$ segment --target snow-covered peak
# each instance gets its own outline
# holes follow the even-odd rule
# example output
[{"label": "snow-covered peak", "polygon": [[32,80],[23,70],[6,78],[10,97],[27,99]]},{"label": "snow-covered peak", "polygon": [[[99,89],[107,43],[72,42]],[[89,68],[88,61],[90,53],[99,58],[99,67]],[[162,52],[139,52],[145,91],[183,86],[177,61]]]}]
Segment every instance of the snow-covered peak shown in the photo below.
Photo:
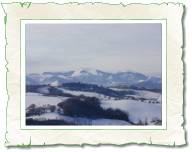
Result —
[{"label": "snow-covered peak", "polygon": [[77,77],[78,76],[92,74],[93,75],[97,75],[98,74],[97,71],[99,70],[88,68],[82,68],[74,70],[71,76],[73,77]]},{"label": "snow-covered peak", "polygon": [[105,86],[124,85],[130,86],[133,85],[140,88],[146,87],[151,89],[155,88],[160,89],[161,87],[161,78],[156,77],[152,76],[152,77],[144,75],[145,74],[134,72],[108,72],[100,70],[89,68],[81,68],[73,70],[58,72],[45,72],[42,74],[33,74],[27,75],[27,84],[30,85],[44,84],[57,85],[70,82],[80,82],[89,84],[93,84]]},{"label": "snow-covered peak", "polygon": [[97,71],[99,71],[97,69],[85,68],[83,68],[82,71],[95,75],[97,75]]},{"label": "snow-covered peak", "polygon": [[58,81],[55,81],[51,83],[50,86],[56,87],[60,85]]},{"label": "snow-covered peak", "polygon": [[73,77],[78,76],[82,75],[81,74],[82,69],[81,71],[81,69],[78,69],[74,70],[71,76]]}]

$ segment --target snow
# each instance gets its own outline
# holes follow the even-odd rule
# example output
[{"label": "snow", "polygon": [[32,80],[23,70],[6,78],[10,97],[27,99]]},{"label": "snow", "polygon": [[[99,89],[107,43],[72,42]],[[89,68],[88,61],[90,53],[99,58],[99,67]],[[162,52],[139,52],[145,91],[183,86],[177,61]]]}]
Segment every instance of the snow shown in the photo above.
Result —
[{"label": "snow", "polygon": [[38,93],[26,93],[26,108],[32,104],[34,104],[38,106],[49,105],[47,104],[52,105],[56,105],[66,99],[68,98],[66,97],[52,97],[44,96]]},{"label": "snow", "polygon": [[144,123],[146,120],[149,124],[155,118],[157,118],[161,120],[161,104],[159,104],[145,103],[133,100],[108,100],[106,101],[102,101],[101,106],[105,109],[111,108],[114,109],[118,109],[123,111],[127,113],[129,117],[130,121],[134,122],[135,123],[139,123],[137,122],[142,121]]},{"label": "snow", "polygon": [[50,74],[43,74],[44,78],[44,79],[49,78],[50,78],[54,75]]},{"label": "snow", "polygon": [[84,72],[88,74],[88,73],[93,75],[97,75],[99,73],[96,71],[99,71],[93,68],[82,68],[81,70],[79,69],[82,73],[82,70]]},{"label": "snow", "polygon": [[[127,96],[132,96],[138,98],[136,97],[141,97],[147,99],[155,99],[160,102],[161,102],[161,93],[151,92],[153,91],[138,90],[140,91],[136,90],[131,90],[133,91],[137,94],[135,95],[129,95]],[[114,88],[109,88],[115,91],[128,91],[132,89],[128,89]]]},{"label": "snow", "polygon": [[58,88],[64,92],[62,93],[67,93],[78,96],[82,95],[90,97],[97,97],[101,99],[106,97],[105,96],[101,94],[92,92],[78,91],[74,91],[61,88]]},{"label": "snow", "polygon": [[139,80],[138,82],[140,83],[146,81],[144,80]]},{"label": "snow", "polygon": [[39,88],[38,91],[40,93],[44,94],[48,94],[49,92],[49,88],[47,87],[41,87],[43,88]]},{"label": "snow", "polygon": [[[137,94],[135,95],[129,95],[127,96],[141,97],[147,99],[159,99],[161,97],[161,93],[151,92],[153,91],[138,90],[140,91],[136,90],[131,90],[133,91]],[[132,89],[128,89],[114,88],[109,88],[115,91],[128,91]]]},{"label": "snow", "polygon": [[70,76],[75,77],[83,75],[81,74],[85,75],[90,74],[95,75],[99,74],[97,72],[97,70],[89,68],[83,68],[81,69],[82,68],[74,70],[73,74]]},{"label": "snow", "polygon": [[[161,120],[161,111],[162,107],[161,102],[161,94],[148,91],[137,91],[138,94],[135,96],[145,98],[150,101],[150,99],[157,99],[155,100],[161,103],[157,104],[157,103],[142,102],[138,100],[123,99],[119,100],[115,100],[112,98],[108,98],[103,95],[97,93],[91,92],[77,91],[73,91],[61,88],[58,88],[61,90],[65,93],[69,93],[75,95],[83,95],[91,97],[96,97],[100,98],[101,102],[101,107],[104,109],[118,109],[125,112],[128,115],[131,122],[136,123],[142,122],[143,124],[146,122],[149,124],[153,124],[151,121],[155,119]],[[64,120],[70,123],[81,125],[114,125],[131,125],[127,122],[122,120],[100,119],[96,119],[94,120],[86,118],[81,118],[65,116],[58,114],[60,113],[52,112],[54,113],[48,112],[50,113],[46,113],[39,116],[32,116],[33,119],[44,120],[56,119],[57,120]],[[26,93],[26,108],[32,104],[34,104],[38,106],[48,105],[56,105],[61,102],[65,101],[69,97],[61,97],[45,96],[40,93]],[[45,87],[40,90],[42,92],[46,92],[48,89]]]},{"label": "snow", "polygon": [[69,123],[75,124],[78,125],[131,125],[131,124],[125,121],[120,120],[108,119],[91,119],[80,117],[74,117],[76,118],[68,116],[60,115],[57,113],[51,112],[53,113],[46,113],[41,115],[31,116],[26,118],[31,118],[35,120],[43,121],[48,120],[63,120]]},{"label": "snow", "polygon": [[118,88],[116,88],[110,87],[111,90],[118,91],[128,91],[128,89]]},{"label": "snow", "polygon": [[41,115],[37,115],[28,117],[26,118],[32,118],[36,120],[42,120],[40,121],[47,120],[62,120],[65,118],[63,116],[58,114],[59,113],[51,112],[50,113],[46,113]]},{"label": "snow", "polygon": [[118,120],[108,119],[99,119],[95,120],[92,120],[92,125],[132,125],[130,123],[122,120]]},{"label": "snow", "polygon": [[97,75],[97,70],[89,68],[85,68],[84,70],[91,74],[96,75]]},{"label": "snow", "polygon": [[74,77],[82,75],[81,74],[81,69],[78,69],[74,71],[73,72],[71,76]]},{"label": "snow", "polygon": [[162,95],[160,95],[158,99],[156,100],[161,103],[162,101]]},{"label": "snow", "polygon": [[140,91],[137,91],[139,96],[147,99],[157,99],[162,95],[159,93],[149,91],[145,91],[144,90]]},{"label": "snow", "polygon": [[58,81],[55,81],[50,84],[50,85],[54,87],[56,87],[60,85]]},{"label": "snow", "polygon": [[63,75],[58,75],[59,78],[67,79],[69,78]]},{"label": "snow", "polygon": [[[105,100],[101,101],[101,106],[103,109],[107,109],[111,108],[114,109],[118,109],[127,113],[131,122],[137,123],[141,120],[144,124],[147,121],[149,125],[153,119],[157,118],[161,121],[161,104],[159,104],[145,103],[133,100]],[[47,113],[39,116],[32,116],[33,119],[44,120],[56,119],[57,120],[64,120],[71,123],[86,124],[90,123],[94,125],[105,125],[103,124],[110,125],[129,125],[128,122],[120,120],[100,119],[95,120],[91,120],[87,118],[76,118],[65,116],[63,116],[57,113]],[[56,105],[61,102],[67,98],[54,97],[50,97],[42,96],[41,94],[33,93],[27,93],[26,100],[26,107],[27,107],[32,104],[39,106],[48,105],[46,104],[52,105]]]}]

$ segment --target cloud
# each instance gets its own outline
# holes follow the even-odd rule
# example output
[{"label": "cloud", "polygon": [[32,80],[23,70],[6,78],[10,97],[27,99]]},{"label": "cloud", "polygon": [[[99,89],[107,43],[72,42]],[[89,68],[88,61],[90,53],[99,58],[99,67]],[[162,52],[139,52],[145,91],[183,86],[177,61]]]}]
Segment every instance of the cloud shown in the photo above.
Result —
[{"label": "cloud", "polygon": [[26,24],[26,68],[28,73],[51,71],[63,71],[66,69],[73,69],[81,67],[97,68],[102,70],[119,71],[125,71],[130,70],[145,73],[161,73],[161,45],[162,41],[161,30],[161,24],[155,23],[125,23],[121,24]]}]

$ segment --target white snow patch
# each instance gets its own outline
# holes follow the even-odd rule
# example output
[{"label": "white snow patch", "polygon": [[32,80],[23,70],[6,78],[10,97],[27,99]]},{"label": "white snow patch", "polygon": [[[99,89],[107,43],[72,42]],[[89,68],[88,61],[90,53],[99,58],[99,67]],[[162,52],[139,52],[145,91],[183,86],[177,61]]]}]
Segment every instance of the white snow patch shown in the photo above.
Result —
[{"label": "white snow patch", "polygon": [[38,93],[26,93],[26,108],[32,104],[34,104],[38,106],[49,105],[47,104],[52,105],[56,105],[61,102],[65,100],[66,99],[68,98],[66,97],[56,97],[44,96]]},{"label": "white snow patch", "polygon": [[58,81],[55,81],[50,84],[50,85],[54,87],[56,87],[60,85]]},{"label": "white snow patch", "polygon": [[92,119],[80,117],[74,117],[76,118],[68,116],[60,115],[58,113],[54,113],[54,112],[52,113],[46,113],[41,115],[31,116],[26,118],[31,118],[35,120],[43,121],[48,120],[62,120],[72,124],[79,125],[131,125],[131,124],[127,122],[122,120],[108,119]]},{"label": "white snow patch", "polygon": [[63,120],[64,119],[62,115],[58,115],[60,114],[53,112],[49,112],[51,113],[47,113],[39,115],[38,115],[27,117],[28,118],[33,118],[34,120],[38,120],[42,121],[45,120]]},{"label": "white snow patch", "polygon": [[58,88],[64,92],[62,93],[68,93],[73,95],[78,96],[82,95],[90,97],[96,97],[102,99],[107,97],[101,94],[92,92],[78,91],[74,91],[61,88]]},{"label": "white snow patch", "polygon": [[129,118],[132,122],[137,123],[140,121],[144,122],[148,122],[150,125],[151,121],[155,118],[159,118],[157,119],[161,120],[161,104],[155,104],[145,103],[133,100],[109,100],[105,101],[102,101],[101,106],[105,109],[111,108],[114,109],[118,109],[123,111],[127,113],[129,117]]},{"label": "white snow patch", "polygon": [[97,120],[92,120],[92,125],[132,125],[130,123],[122,120],[107,119],[95,119]]},{"label": "white snow patch", "polygon": [[96,69],[88,68],[83,68],[82,71],[84,71],[94,75],[97,75],[97,70]]},{"label": "white snow patch", "polygon": [[157,99],[162,95],[159,93],[149,91],[145,91],[144,90],[140,91],[137,91],[139,96],[147,99]]},{"label": "white snow patch", "polygon": [[38,88],[38,92],[44,94],[48,94],[49,92],[48,87],[41,87],[43,88]]},{"label": "white snow patch", "polygon": [[120,88],[116,88],[110,87],[109,89],[116,91],[128,91],[128,89]]},{"label": "white snow patch", "polygon": [[138,82],[140,83],[146,81],[144,80],[139,80]]},{"label": "white snow patch", "polygon": [[58,75],[57,77],[64,79],[68,78],[67,77],[63,75]]},{"label": "white snow patch", "polygon": [[50,74],[43,74],[43,77],[46,78],[50,78],[54,75]]},{"label": "white snow patch", "polygon": [[157,100],[158,102],[162,103],[162,96],[161,94]]},{"label": "white snow patch", "polygon": [[82,75],[81,74],[81,69],[78,69],[74,71],[73,72],[71,76],[74,77]]}]

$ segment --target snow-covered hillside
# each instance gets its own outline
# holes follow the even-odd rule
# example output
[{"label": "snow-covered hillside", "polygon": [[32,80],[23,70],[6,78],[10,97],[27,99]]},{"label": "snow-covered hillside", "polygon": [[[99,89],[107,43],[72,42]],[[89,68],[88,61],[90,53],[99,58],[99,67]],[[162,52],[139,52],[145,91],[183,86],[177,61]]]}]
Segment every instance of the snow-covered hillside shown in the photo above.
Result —
[{"label": "snow-covered hillside", "polygon": [[152,124],[152,122],[156,119],[162,120],[161,119],[161,104],[155,104],[143,102],[141,102],[133,100],[105,100],[107,101],[102,101],[102,102],[101,106],[105,109],[110,108],[115,109],[119,109],[127,113],[129,116],[130,121],[134,123],[139,123],[139,122],[143,123]]},{"label": "snow-covered hillside", "polygon": [[[142,125],[157,125],[161,124],[161,109],[162,111],[161,102],[161,93],[159,93],[143,90],[135,90],[136,95],[127,95],[123,98],[113,97],[90,91],[85,91],[71,90],[64,88],[60,86],[55,85],[53,86],[44,86],[36,89],[37,93],[30,92],[26,93],[26,104],[27,120],[31,120],[40,122],[49,121],[62,121],[69,124],[78,125],[135,125],[133,124]],[[86,97],[94,97],[98,100],[100,104],[100,108],[106,111],[110,109],[115,110],[119,110],[125,113],[129,117],[129,121],[122,120],[118,119],[108,119],[100,117],[101,118],[93,119],[85,116],[83,117],[64,115],[65,111],[58,106],[59,103],[65,102],[67,103],[71,98],[78,97],[81,101],[81,96],[83,96],[82,101]],[[56,89],[62,92],[64,94],[55,95]],[[34,109],[32,113],[28,111],[33,107]],[[126,98],[129,96],[135,97],[133,99]],[[54,106],[54,110],[48,109],[52,106]],[[65,97],[66,94],[72,97]],[[34,107],[30,105],[35,105]],[[54,89],[54,94],[52,94],[53,92]],[[78,107],[81,108],[83,107]]]},{"label": "snow-covered hillside", "polygon": [[39,93],[26,93],[26,108],[30,106],[32,104],[34,104],[38,106],[49,105],[56,105],[61,102],[63,102],[61,101],[67,99],[67,97],[59,97],[45,96]]}]

